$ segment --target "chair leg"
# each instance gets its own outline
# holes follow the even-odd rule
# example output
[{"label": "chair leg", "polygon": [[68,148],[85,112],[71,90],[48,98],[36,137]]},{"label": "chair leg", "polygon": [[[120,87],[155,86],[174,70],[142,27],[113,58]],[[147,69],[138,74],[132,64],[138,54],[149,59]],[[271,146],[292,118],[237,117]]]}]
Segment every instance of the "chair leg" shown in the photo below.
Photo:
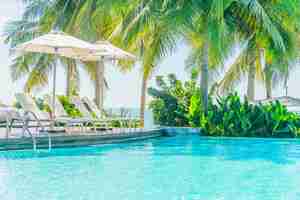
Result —
[{"label": "chair leg", "polygon": [[27,129],[28,123],[27,121],[23,121],[22,126],[22,138],[26,137],[25,136],[25,133]]},{"label": "chair leg", "polygon": [[94,123],[96,122],[92,123],[92,126],[94,130],[94,133],[97,134],[98,133],[96,123]]},{"label": "chair leg", "polygon": [[6,120],[6,139],[10,138],[9,137],[10,129],[10,121],[8,120]]}]

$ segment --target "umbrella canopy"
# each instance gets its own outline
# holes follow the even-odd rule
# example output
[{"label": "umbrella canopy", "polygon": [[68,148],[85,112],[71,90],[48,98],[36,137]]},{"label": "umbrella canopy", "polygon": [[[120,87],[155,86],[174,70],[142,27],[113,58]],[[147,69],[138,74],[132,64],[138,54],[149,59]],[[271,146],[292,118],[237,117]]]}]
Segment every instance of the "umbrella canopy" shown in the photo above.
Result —
[{"label": "umbrella canopy", "polygon": [[51,32],[49,33],[44,35],[36,38],[32,40],[19,45],[16,48],[17,51],[22,52],[33,52],[40,53],[55,54],[66,57],[73,58],[77,58],[84,54],[88,54],[93,53],[95,49],[93,45],[89,43],[74,37],[66,34],[62,32]]},{"label": "umbrella canopy", "polygon": [[[75,59],[79,59],[83,61],[98,61],[104,59],[102,58],[115,59],[113,60],[128,59],[134,60],[137,58],[135,56],[117,47],[106,41],[100,41],[95,44],[92,44],[79,39],[61,32],[51,32],[42,36],[41,36],[17,46],[16,49],[17,52],[29,52],[42,53],[53,54],[61,56]],[[56,75],[56,66],[54,66],[53,73],[53,88],[52,95],[53,97],[52,104],[53,111],[52,118],[55,119],[55,107]],[[103,76],[103,72],[101,75]],[[101,78],[103,80],[105,79]]]},{"label": "umbrella canopy", "polygon": [[94,44],[93,45],[93,51],[91,51],[87,54],[86,55],[82,54],[78,57],[77,58],[84,61],[98,61],[102,59],[103,57],[108,59],[121,60],[134,60],[138,59],[134,55],[123,50],[122,49],[115,46],[109,42],[107,41],[99,41]]},{"label": "umbrella canopy", "polygon": [[[82,55],[86,55],[91,53],[95,51],[95,47],[89,43],[74,37],[66,34],[62,32],[52,32],[36,38],[32,40],[19,45],[16,47],[16,51],[25,53],[26,52],[53,54],[65,57],[72,58],[78,58],[82,56]],[[56,93],[55,95],[56,87],[56,66],[54,66],[53,73],[53,85],[52,98],[53,96],[52,105],[52,118],[54,123],[55,115],[55,103],[56,97],[55,99]]]},{"label": "umbrella canopy", "polygon": [[104,66],[103,59],[120,60],[137,60],[136,56],[133,55],[111,44],[110,42],[106,41],[99,41],[94,44],[93,45],[93,51],[86,55],[82,54],[81,55],[78,59],[88,62],[97,62],[97,65],[96,72],[98,75],[98,80],[96,80],[96,86],[99,82],[101,84],[98,89],[95,85],[96,92],[94,93],[99,93],[99,96],[97,95],[100,98],[96,98],[96,102],[100,109],[103,109],[104,97],[104,91],[105,89],[103,83],[105,82],[104,73]]}]

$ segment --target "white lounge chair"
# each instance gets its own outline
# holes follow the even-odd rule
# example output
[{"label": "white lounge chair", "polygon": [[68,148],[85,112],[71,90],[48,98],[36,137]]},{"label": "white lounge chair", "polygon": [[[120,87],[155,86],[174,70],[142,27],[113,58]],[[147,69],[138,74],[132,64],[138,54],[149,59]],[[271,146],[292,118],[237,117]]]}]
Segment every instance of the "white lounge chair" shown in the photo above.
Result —
[{"label": "white lounge chair", "polygon": [[50,117],[49,113],[42,111],[38,108],[34,100],[30,95],[22,93],[18,93],[17,95],[16,93],[16,98],[21,105],[23,110],[24,110],[24,118],[26,118],[26,122],[28,123],[33,122],[37,123],[37,128],[42,129],[40,130],[44,131],[46,127],[50,127],[54,121],[55,124],[56,123],[61,123],[65,125],[66,130],[71,127],[74,126],[80,125],[81,128],[83,128],[85,123],[87,122],[87,120],[75,119],[69,118],[66,116],[58,116],[60,115],[55,116],[54,120]]},{"label": "white lounge chair", "polygon": [[24,120],[21,115],[16,108],[2,104],[0,106],[0,123],[5,124],[6,128],[6,138],[8,138],[11,133],[13,127],[23,127],[24,125]]},{"label": "white lounge chair", "polygon": [[[69,117],[62,104],[56,95],[55,104],[55,114],[56,116],[69,118]],[[53,106],[52,99],[53,101],[52,97],[49,96],[51,95],[45,95],[44,98],[44,103],[48,105],[51,111],[53,112]]]},{"label": "white lounge chair", "polygon": [[94,113],[98,119],[109,120],[107,121],[111,120],[107,118],[104,114],[97,106],[94,101],[92,101],[87,97],[83,97],[82,99],[83,103],[87,105],[90,110],[89,113],[90,111]]},{"label": "white lounge chair", "polygon": [[83,97],[82,100],[85,105],[89,108],[88,112],[89,112],[95,113],[93,114],[97,116],[95,117],[98,119],[100,119],[104,121],[114,121],[118,120],[120,121],[124,120],[128,120],[128,118],[122,118],[116,117],[112,118],[105,116],[104,111],[100,110],[97,106],[94,101],[91,100],[87,97]]},{"label": "white lounge chair", "polygon": [[[91,124],[90,120],[82,117],[74,118],[70,117],[65,110],[62,104],[56,95],[55,106],[55,118],[57,118],[59,120],[66,120],[73,125],[80,125],[80,126],[84,132],[84,128],[87,128],[87,126],[90,122]],[[48,96],[50,95],[45,95],[44,98],[45,102],[49,107],[52,112],[53,112],[53,108],[52,97]],[[87,131],[86,129],[85,131]]]},{"label": "white lounge chair", "polygon": [[107,122],[119,121],[121,124],[121,126],[125,126],[123,125],[127,123],[130,127],[130,125],[133,120],[135,120],[135,119],[128,117],[109,117],[105,116],[104,112],[100,110],[97,106],[94,101],[91,100],[87,97],[83,97],[82,100],[84,103],[85,104],[86,104],[90,111],[96,115],[97,119],[100,119]]},{"label": "white lounge chair", "polygon": [[98,125],[103,127],[107,130],[109,129],[108,125],[109,125],[108,121],[104,119],[98,118],[94,116],[93,115],[87,108],[84,103],[80,98],[81,97],[79,97],[75,96],[71,97],[71,101],[80,112],[83,116],[85,118],[90,120],[96,130],[96,126]]}]

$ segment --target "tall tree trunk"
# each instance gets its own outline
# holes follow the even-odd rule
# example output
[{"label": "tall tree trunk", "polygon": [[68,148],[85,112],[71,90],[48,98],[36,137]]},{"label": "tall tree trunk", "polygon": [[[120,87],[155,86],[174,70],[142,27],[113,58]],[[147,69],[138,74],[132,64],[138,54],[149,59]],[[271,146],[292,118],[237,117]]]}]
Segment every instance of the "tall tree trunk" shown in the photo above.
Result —
[{"label": "tall tree trunk", "polygon": [[289,72],[288,70],[285,76],[284,82],[285,92],[285,96],[288,96],[288,82],[289,76]]},{"label": "tall tree trunk", "polygon": [[99,109],[103,109],[104,99],[104,91],[105,87],[104,84],[104,64],[103,60],[99,61],[98,62],[96,68],[95,88],[95,102]]},{"label": "tall tree trunk", "polygon": [[272,70],[270,66],[266,66],[265,71],[264,69],[265,84],[266,94],[266,98],[272,98],[272,82],[273,74]]},{"label": "tall tree trunk", "polygon": [[71,96],[72,94],[73,89],[74,91],[74,67],[72,61],[68,60],[67,63],[67,72],[66,87],[66,96]]},{"label": "tall tree trunk", "polygon": [[205,44],[203,50],[203,62],[201,66],[201,81],[200,85],[201,89],[201,94],[203,109],[205,114],[207,114],[208,110],[208,83],[209,75],[208,71],[209,59],[209,49],[208,42],[205,42]]},{"label": "tall tree trunk", "polygon": [[248,79],[247,92],[247,96],[248,100],[253,101],[254,101],[255,97],[255,77],[256,69],[255,64],[250,64],[250,67],[248,73]]},{"label": "tall tree trunk", "polygon": [[272,98],[272,77],[271,77],[267,75],[265,78],[266,92],[266,97],[269,98],[267,99]]},{"label": "tall tree trunk", "polygon": [[146,105],[146,101],[147,87],[148,80],[146,76],[144,75],[143,74],[142,86],[141,90],[140,109],[140,125],[142,129],[144,126],[145,109]]},{"label": "tall tree trunk", "polygon": [[273,74],[272,69],[269,64],[267,67],[266,62],[265,49],[263,48],[262,47],[259,51],[260,64],[262,69],[264,73],[265,80],[266,94],[266,98],[272,98],[272,80]]}]

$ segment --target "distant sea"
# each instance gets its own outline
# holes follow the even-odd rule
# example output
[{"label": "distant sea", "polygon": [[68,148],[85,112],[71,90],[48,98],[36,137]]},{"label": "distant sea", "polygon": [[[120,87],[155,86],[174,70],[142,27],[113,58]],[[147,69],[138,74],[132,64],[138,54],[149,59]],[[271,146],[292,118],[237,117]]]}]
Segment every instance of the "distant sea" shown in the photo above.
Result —
[{"label": "distant sea", "polygon": [[106,108],[105,110],[108,114],[119,115],[124,114],[128,115],[133,118],[139,118],[140,114],[140,112],[139,108]]},{"label": "distant sea", "polygon": [[[138,108],[108,108],[104,110],[110,115],[114,115],[118,116],[134,118],[139,119],[140,117],[140,109]],[[154,128],[155,126],[154,121],[153,114],[151,110],[147,109],[145,112],[145,121],[144,119],[145,128]]]}]

